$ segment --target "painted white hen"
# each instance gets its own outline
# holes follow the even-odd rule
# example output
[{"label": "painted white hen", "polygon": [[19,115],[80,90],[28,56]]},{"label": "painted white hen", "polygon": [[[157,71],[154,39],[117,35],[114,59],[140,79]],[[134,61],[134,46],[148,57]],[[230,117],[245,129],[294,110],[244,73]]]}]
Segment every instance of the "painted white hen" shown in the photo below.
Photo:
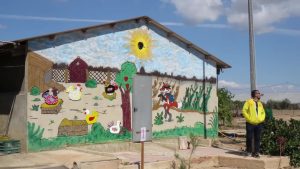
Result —
[{"label": "painted white hen", "polygon": [[76,87],[72,86],[69,86],[66,91],[68,93],[69,99],[75,101],[80,100],[82,96],[82,91],[81,93],[82,88],[78,85]]}]

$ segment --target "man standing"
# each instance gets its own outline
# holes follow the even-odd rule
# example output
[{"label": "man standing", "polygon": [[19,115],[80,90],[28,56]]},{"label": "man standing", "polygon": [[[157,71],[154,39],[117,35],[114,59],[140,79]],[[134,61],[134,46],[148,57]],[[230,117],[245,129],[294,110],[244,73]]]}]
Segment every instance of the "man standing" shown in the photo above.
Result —
[{"label": "man standing", "polygon": [[[243,109],[242,113],[244,117],[246,120],[246,148],[247,154],[252,152],[252,157],[254,157],[258,158],[259,156],[260,141],[260,137],[262,129],[262,123],[264,122],[265,118],[265,112],[262,104],[260,101],[261,94],[260,94],[259,90],[254,90],[252,91],[251,92],[251,96],[252,98],[246,101],[243,107]],[[252,147],[252,142],[254,136],[254,147]]]}]

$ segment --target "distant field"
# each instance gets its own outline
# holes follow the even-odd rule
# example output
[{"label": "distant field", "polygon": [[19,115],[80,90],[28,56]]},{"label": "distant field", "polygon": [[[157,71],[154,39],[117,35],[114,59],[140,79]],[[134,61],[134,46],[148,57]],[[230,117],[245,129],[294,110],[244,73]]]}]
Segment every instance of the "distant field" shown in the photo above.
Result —
[{"label": "distant field", "polygon": [[279,110],[273,109],[273,114],[276,119],[280,119],[287,120],[287,121],[292,118],[298,120],[300,120],[300,110]]}]

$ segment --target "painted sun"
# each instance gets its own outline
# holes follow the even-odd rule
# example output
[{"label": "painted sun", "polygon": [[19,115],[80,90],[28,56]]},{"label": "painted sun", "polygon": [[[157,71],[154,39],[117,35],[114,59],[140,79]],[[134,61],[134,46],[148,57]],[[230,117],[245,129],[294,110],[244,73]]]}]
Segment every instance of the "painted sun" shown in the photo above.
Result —
[{"label": "painted sun", "polygon": [[151,53],[152,45],[152,41],[151,36],[147,30],[140,29],[133,31],[130,35],[129,43],[131,54],[132,54],[138,58],[144,60],[152,59],[151,58],[152,51]]}]

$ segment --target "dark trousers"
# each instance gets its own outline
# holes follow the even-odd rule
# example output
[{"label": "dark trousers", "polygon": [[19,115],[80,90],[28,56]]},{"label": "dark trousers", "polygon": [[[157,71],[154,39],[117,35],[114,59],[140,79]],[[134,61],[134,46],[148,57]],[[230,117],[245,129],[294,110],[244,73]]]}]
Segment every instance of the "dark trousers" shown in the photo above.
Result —
[{"label": "dark trousers", "polygon": [[[260,147],[260,139],[262,128],[262,124],[255,125],[248,123],[246,123],[246,151],[250,153],[259,153]],[[254,137],[254,144],[252,144],[252,141]],[[254,147],[251,146],[254,145]]]}]

